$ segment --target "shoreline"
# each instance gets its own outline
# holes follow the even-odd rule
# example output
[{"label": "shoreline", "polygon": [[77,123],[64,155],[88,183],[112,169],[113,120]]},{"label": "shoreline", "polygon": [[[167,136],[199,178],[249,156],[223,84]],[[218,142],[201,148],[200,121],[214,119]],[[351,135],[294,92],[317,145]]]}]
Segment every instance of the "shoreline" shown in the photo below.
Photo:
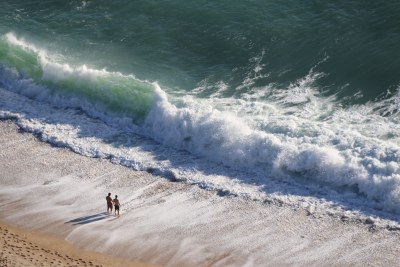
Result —
[{"label": "shoreline", "polygon": [[[108,160],[85,157],[64,148],[55,147],[40,141],[32,133],[21,132],[13,120],[2,120],[0,124],[0,167],[3,171],[0,178],[0,220],[27,232],[55,236],[80,251],[88,251],[120,259],[127,259],[131,263],[136,261],[167,266],[316,266],[324,265],[343,266],[364,266],[368,264],[376,266],[392,266],[397,263],[400,250],[400,231],[389,231],[384,228],[374,229],[371,225],[318,214],[308,214],[305,210],[270,204],[263,204],[238,198],[219,196],[217,192],[209,191],[187,184],[171,181],[112,163]],[[121,217],[103,216],[106,208],[105,195],[110,191],[121,196],[122,210]],[[46,202],[42,201],[41,196],[46,196]]]},{"label": "shoreline", "polygon": [[[2,237],[0,241],[0,266],[22,266],[26,267],[35,266],[95,266],[136,267],[144,267],[161,266],[142,261],[119,256],[111,253],[95,251],[94,249],[88,249],[83,245],[77,245],[68,241],[68,235],[72,230],[69,223],[58,220],[55,220],[40,213],[25,216],[27,218],[17,219],[13,218],[13,214],[22,209],[35,207],[29,207],[30,203],[22,198],[18,196],[14,199],[8,200],[9,197],[13,198],[12,194],[2,194],[0,191],[0,236]],[[91,160],[66,149],[55,147],[45,142],[38,140],[32,133],[20,132],[19,128],[14,120],[0,120],[0,149],[0,158],[4,157],[8,148],[17,143],[29,144],[31,142],[50,151],[54,150],[76,156]],[[13,181],[14,176],[8,179],[0,173],[0,184],[9,186]],[[33,222],[43,216],[50,221],[43,225],[38,225]],[[20,178],[15,169],[15,172],[7,173],[12,176],[16,175]],[[7,162],[2,161],[2,166],[7,165]],[[22,160],[30,159],[22,156]],[[36,169],[32,165],[30,171]],[[30,176],[33,172],[28,172]]]},{"label": "shoreline", "polygon": [[74,247],[65,240],[57,236],[40,233],[36,231],[28,230],[14,227],[0,219],[0,233],[1,237],[0,244],[0,266],[23,266],[27,267],[34,266],[94,266],[98,267],[102,266],[129,267],[147,267],[156,266],[140,262],[134,262],[115,257],[105,254],[92,251],[88,251]]}]

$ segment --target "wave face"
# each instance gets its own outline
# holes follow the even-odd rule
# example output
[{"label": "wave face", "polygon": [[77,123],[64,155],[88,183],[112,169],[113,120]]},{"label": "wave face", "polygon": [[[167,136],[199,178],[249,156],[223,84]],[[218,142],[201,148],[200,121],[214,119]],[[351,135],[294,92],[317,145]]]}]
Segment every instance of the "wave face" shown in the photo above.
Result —
[{"label": "wave face", "polygon": [[206,1],[187,1],[183,4],[178,1],[148,1],[141,3],[126,1],[84,1],[78,0],[60,1],[11,1],[5,0],[1,12],[0,33],[5,34],[11,31],[32,41],[38,46],[60,54],[67,61],[76,65],[91,64],[97,69],[106,68],[116,72],[133,73],[143,80],[159,81],[167,87],[191,92],[201,85],[208,87],[200,96],[211,96],[222,82],[227,86],[222,95],[240,97],[241,93],[249,89],[247,81],[252,78],[251,87],[262,87],[272,83],[282,90],[308,74],[311,68],[326,75],[318,80],[319,93],[339,96],[340,101],[347,104],[364,103],[386,96],[387,91],[394,95],[400,81],[398,70],[400,66],[397,45],[400,39],[397,23],[400,18],[400,4],[396,1],[360,3],[356,0],[324,3],[287,1],[253,1],[249,3],[241,1],[219,1],[213,4]]},{"label": "wave face", "polygon": [[[103,107],[99,109],[126,114],[136,122],[142,120],[151,105],[156,94],[154,86],[147,82],[140,81],[131,75],[125,76],[119,73],[114,73],[103,70],[98,70],[90,69],[83,65],[75,68],[65,64],[61,64],[51,59],[45,51],[39,49],[34,46],[16,38],[13,34],[9,33],[4,36],[3,40],[0,44],[1,57],[5,65],[9,66],[16,70],[14,75],[4,73],[4,83],[10,75],[14,81],[19,81],[22,79],[30,79],[32,84],[29,88],[19,87],[22,91],[30,90],[24,93],[32,97],[55,94],[62,95],[66,98],[75,98],[83,99],[92,104],[101,106]],[[33,84],[39,84],[42,86],[33,86]]]},{"label": "wave face", "polygon": [[[193,2],[183,5],[172,1],[148,2],[140,4],[121,1],[104,4],[80,1],[31,5],[16,1],[4,4],[8,15],[2,19],[0,47],[0,117],[16,118],[21,127],[37,134],[45,141],[64,146],[87,156],[110,158],[113,162],[142,170],[148,170],[175,179],[192,182],[204,187],[260,200],[275,198],[291,203],[305,197],[330,200],[350,209],[364,208],[397,216],[400,212],[400,142],[398,76],[395,58],[388,48],[397,35],[392,26],[398,5],[388,3],[383,6],[360,6],[354,1],[333,5],[266,3],[255,1],[253,5],[236,2],[230,4]],[[384,26],[372,30],[367,27],[365,14],[372,22],[385,15]],[[167,7],[172,15],[164,15]]]}]

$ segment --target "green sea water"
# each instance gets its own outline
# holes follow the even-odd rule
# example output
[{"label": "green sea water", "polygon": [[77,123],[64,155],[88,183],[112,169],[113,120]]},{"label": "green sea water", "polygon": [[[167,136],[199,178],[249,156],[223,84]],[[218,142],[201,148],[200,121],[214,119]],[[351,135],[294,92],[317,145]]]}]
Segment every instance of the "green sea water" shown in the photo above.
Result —
[{"label": "green sea water", "polygon": [[12,33],[58,56],[60,62],[75,65],[85,64],[96,69],[104,69],[134,75],[142,80],[156,81],[171,91],[184,91],[189,93],[200,86],[207,85],[199,96],[208,97],[217,91],[221,82],[226,86],[223,95],[240,98],[249,88],[244,81],[252,79],[251,87],[262,87],[272,84],[278,88],[285,88],[312,71],[325,74],[318,81],[318,91],[326,95],[336,94],[339,100],[346,104],[364,103],[386,95],[388,90],[393,94],[399,85],[400,53],[398,46],[400,42],[400,3],[396,1],[202,1],[38,1],[3,0],[0,15],[0,34]]},{"label": "green sea water", "polygon": [[[17,119],[21,128],[33,132],[49,143],[65,146],[82,155],[109,159],[118,164],[159,174],[175,181],[189,181],[204,187],[260,200],[263,194],[319,196],[320,188],[328,188],[328,201],[358,208],[365,207],[400,215],[400,99],[399,84],[400,2],[392,1],[178,1],[174,0],[146,1],[60,1],[3,0],[0,12],[0,119]],[[241,184],[253,185],[257,188],[250,192]],[[276,186],[272,181],[284,181],[283,185]],[[289,190],[286,181],[294,186]]]}]

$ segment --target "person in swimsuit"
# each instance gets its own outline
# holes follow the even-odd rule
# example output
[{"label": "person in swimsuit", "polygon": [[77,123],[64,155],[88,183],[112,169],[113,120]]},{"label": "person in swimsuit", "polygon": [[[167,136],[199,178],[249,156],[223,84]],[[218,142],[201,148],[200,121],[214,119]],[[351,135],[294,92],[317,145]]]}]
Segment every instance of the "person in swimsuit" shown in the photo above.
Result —
[{"label": "person in swimsuit", "polygon": [[111,197],[111,193],[108,193],[108,196],[106,196],[107,206],[107,212],[112,212],[113,208],[113,201]]},{"label": "person in swimsuit", "polygon": [[118,211],[118,217],[119,215],[119,210],[120,204],[118,198],[118,197],[116,194],[115,197],[113,201],[115,209],[115,213],[116,215]]}]

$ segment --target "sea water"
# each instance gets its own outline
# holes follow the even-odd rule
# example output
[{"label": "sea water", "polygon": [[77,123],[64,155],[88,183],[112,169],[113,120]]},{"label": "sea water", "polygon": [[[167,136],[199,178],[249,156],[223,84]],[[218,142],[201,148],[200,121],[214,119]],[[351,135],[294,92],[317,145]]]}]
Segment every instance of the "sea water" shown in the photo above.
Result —
[{"label": "sea water", "polygon": [[4,0],[0,13],[0,118],[15,119],[20,127],[55,145],[67,147],[81,155],[108,159],[114,163],[160,175],[168,179],[219,192],[223,196],[235,196],[262,202],[277,201],[295,206],[319,204],[335,211],[354,210],[399,221],[400,212],[400,170],[399,81],[400,4],[395,1],[361,3],[357,1],[148,1],[34,1]]}]

